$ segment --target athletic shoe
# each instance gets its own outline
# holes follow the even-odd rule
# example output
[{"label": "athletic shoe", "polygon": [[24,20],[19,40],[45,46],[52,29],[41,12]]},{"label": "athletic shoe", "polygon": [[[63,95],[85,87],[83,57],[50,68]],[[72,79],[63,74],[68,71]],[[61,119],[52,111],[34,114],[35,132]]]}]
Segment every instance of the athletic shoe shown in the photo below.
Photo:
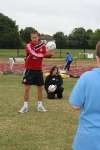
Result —
[{"label": "athletic shoe", "polygon": [[20,113],[24,113],[29,111],[28,108],[28,107],[23,106],[19,111]]},{"label": "athletic shoe", "polygon": [[42,112],[47,112],[47,110],[45,109],[43,105],[41,106],[37,106],[37,111]]}]

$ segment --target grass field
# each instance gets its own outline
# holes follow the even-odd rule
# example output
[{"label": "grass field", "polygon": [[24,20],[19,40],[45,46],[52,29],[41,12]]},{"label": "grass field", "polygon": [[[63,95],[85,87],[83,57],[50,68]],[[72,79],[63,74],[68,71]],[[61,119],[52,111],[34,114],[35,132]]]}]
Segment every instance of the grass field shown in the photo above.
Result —
[{"label": "grass field", "polygon": [[41,113],[36,111],[35,109],[36,99],[36,90],[33,86],[31,93],[30,100],[30,110],[28,113],[24,114],[19,114],[18,111],[22,105],[23,101],[23,85],[21,84],[21,80],[22,76],[16,75],[0,75],[0,150],[71,150],[71,145],[74,133],[75,133],[76,125],[77,123],[78,113],[71,108],[68,104],[68,98],[70,94],[72,88],[76,81],[76,79],[69,78],[65,80],[64,81],[64,89],[65,87],[64,95],[64,99],[62,100],[47,100],[46,97],[45,92],[44,95],[45,105],[46,107],[49,111],[45,113]]},{"label": "grass field", "polygon": [[[17,49],[0,49],[0,58],[5,57],[7,58],[12,57],[17,57],[18,54],[18,57],[24,57],[25,56],[25,52],[24,49],[19,49],[17,54]],[[66,52],[69,52],[67,51],[71,52],[74,58],[74,59],[78,58],[78,54],[84,52],[83,50],[79,49],[75,50],[77,49],[71,50],[73,49],[56,49],[55,52],[54,58],[65,58],[66,54]],[[94,53],[94,50],[86,50],[86,52],[93,53]]]}]

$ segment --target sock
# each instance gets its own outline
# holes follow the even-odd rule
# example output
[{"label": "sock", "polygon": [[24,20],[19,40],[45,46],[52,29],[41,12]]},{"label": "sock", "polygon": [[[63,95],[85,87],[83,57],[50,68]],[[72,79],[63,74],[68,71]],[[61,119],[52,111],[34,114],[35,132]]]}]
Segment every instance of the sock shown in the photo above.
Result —
[{"label": "sock", "polygon": [[42,106],[43,104],[43,102],[41,101],[39,101],[37,102],[38,106]]},{"label": "sock", "polygon": [[26,100],[24,103],[24,107],[28,107],[28,102]]}]

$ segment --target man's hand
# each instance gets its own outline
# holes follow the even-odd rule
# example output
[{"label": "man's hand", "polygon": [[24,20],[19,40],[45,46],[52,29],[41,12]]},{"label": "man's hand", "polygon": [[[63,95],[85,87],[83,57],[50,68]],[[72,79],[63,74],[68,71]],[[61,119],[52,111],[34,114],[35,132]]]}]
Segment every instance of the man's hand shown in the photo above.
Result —
[{"label": "man's hand", "polygon": [[44,57],[45,58],[51,58],[54,54],[54,52],[49,52],[45,54]]}]

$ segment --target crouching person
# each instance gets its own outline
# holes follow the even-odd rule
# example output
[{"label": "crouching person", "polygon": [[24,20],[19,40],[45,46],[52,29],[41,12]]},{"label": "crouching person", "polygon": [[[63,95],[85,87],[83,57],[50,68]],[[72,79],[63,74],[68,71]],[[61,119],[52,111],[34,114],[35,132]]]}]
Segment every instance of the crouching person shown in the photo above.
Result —
[{"label": "crouching person", "polygon": [[59,70],[57,66],[53,66],[51,70],[50,69],[50,74],[46,77],[45,82],[45,89],[47,94],[47,98],[49,99],[53,99],[56,98],[56,97],[60,99],[63,98],[63,89],[64,91],[63,84],[63,80],[60,74],[59,75]]}]

